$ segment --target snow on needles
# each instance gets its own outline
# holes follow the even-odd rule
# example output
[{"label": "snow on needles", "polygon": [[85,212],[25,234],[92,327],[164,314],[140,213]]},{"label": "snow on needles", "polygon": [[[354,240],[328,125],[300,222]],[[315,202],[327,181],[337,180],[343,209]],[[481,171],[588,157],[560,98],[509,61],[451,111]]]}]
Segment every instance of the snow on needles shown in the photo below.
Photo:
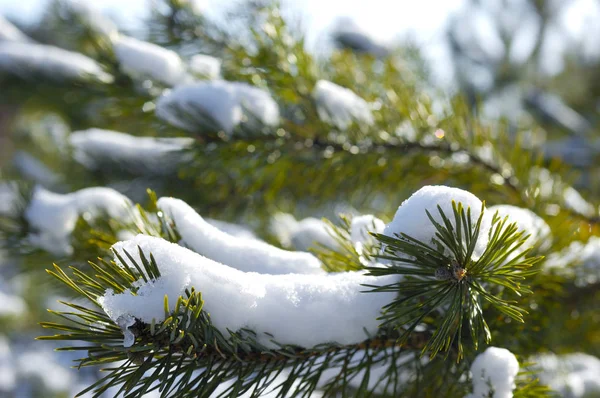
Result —
[{"label": "snow on needles", "polygon": [[40,187],[36,187],[33,193],[31,201],[25,212],[25,217],[31,228],[37,232],[29,234],[30,243],[49,252],[59,255],[70,255],[73,251],[70,241],[70,235],[74,229],[79,216],[85,215],[95,216],[104,212],[113,218],[124,221],[132,216],[131,203],[128,198],[110,188],[97,187],[84,189],[68,194],[59,194],[51,192]]},{"label": "snow on needles", "polygon": [[19,30],[17,27],[7,20],[0,14],[0,42],[6,41],[25,42],[30,41],[29,37]]},{"label": "snow on needles", "polygon": [[319,260],[310,253],[287,251],[257,240],[237,237],[232,236],[212,225],[205,220],[183,201],[173,198],[160,198],[157,203],[158,208],[173,221],[177,230],[181,237],[181,244],[208,258],[227,265],[233,268],[249,272],[258,272],[266,274],[287,274],[291,273],[306,274],[318,274],[323,273]]},{"label": "snow on needles", "polygon": [[163,301],[166,294],[174,302],[175,298],[183,294],[186,288],[194,287],[202,292],[205,310],[210,314],[213,325],[227,336],[227,330],[237,331],[245,327],[257,332],[258,342],[275,348],[271,340],[284,344],[291,344],[307,347],[325,343],[356,344],[377,333],[381,308],[395,298],[395,293],[365,293],[366,288],[361,284],[379,285],[397,282],[395,277],[372,277],[359,272],[309,275],[288,274],[284,275],[266,275],[253,272],[243,272],[204,257],[188,249],[159,238],[140,235],[131,240],[117,243],[112,248],[121,254],[124,250],[139,260],[138,246],[147,257],[152,253],[162,275],[155,281],[140,285],[136,296],[127,291],[121,294],[115,294],[109,290],[99,301],[106,313],[114,320],[131,315],[147,323],[164,319]]},{"label": "snow on needles", "polygon": [[213,80],[220,78],[221,65],[222,61],[218,58],[207,55],[201,54],[196,54],[190,58],[189,63],[189,68],[192,73],[208,79]]},{"label": "snow on needles", "polygon": [[65,50],[54,46],[20,42],[0,42],[0,72],[12,74],[25,78],[33,78],[37,75],[42,75],[47,78],[55,80],[93,80],[103,83],[109,83],[113,81],[113,76],[103,71],[102,67],[94,60],[82,54]]},{"label": "snow on needles", "polygon": [[130,37],[120,35],[113,40],[113,46],[115,54],[123,71],[134,76],[149,77],[162,83],[171,86],[181,83],[186,79],[187,75],[184,64],[178,54],[173,51],[169,50],[157,45]]},{"label": "snow on needles", "polygon": [[515,356],[507,349],[495,347],[489,347],[482,353],[477,356],[471,366],[472,379],[473,385],[473,393],[468,395],[467,398],[482,398],[486,397],[501,398],[513,398],[512,390],[516,387],[515,380],[519,370],[519,364]]},{"label": "snow on needles", "polygon": [[524,250],[533,245],[539,244],[541,249],[545,250],[549,248],[551,244],[551,230],[547,223],[540,217],[533,212],[531,210],[509,205],[498,205],[489,207],[486,211],[493,215],[496,211],[501,218],[508,216],[509,222],[517,224],[517,228],[521,231],[525,231],[529,236],[525,244],[519,249]]},{"label": "snow on needles", "polygon": [[267,92],[244,83],[221,81],[209,81],[182,85],[177,87],[161,96],[156,105],[156,115],[163,120],[177,127],[197,133],[203,130],[216,131],[221,130],[230,135],[236,126],[246,119],[254,119],[266,126],[276,126],[279,122],[279,110],[277,104]]},{"label": "snow on needles", "polygon": [[119,132],[94,128],[73,132],[69,137],[69,141],[74,150],[73,158],[88,169],[98,169],[110,162],[117,164],[131,171],[151,172],[155,174],[164,175],[173,173],[181,162],[185,161],[186,157],[181,152],[192,144],[195,140],[188,138],[166,138],[138,137]]},{"label": "snow on needles", "polygon": [[319,116],[322,120],[331,124],[342,130],[347,129],[353,121],[369,125],[373,124],[373,118],[368,103],[349,89],[324,80],[318,80],[313,91],[313,96],[317,104],[317,108]]},{"label": "snow on needles", "polygon": [[[396,237],[404,233],[420,241],[431,245],[437,231],[436,227],[430,221],[426,213],[427,209],[435,221],[444,225],[437,207],[439,205],[447,218],[455,225],[452,201],[462,204],[464,208],[471,207],[471,221],[475,225],[481,213],[482,203],[476,196],[469,192],[460,189],[443,186],[424,186],[401,204],[392,220],[385,228],[383,234],[392,237]],[[480,257],[486,249],[489,238],[488,234],[491,227],[492,213],[485,210],[480,227],[480,231],[473,255],[476,258]]]},{"label": "snow on needles", "polygon": [[333,232],[323,220],[312,217],[305,218],[299,221],[295,219],[293,215],[286,213],[276,213],[273,217],[270,223],[270,229],[284,247],[292,247],[298,250],[307,251],[312,247],[316,247],[318,243],[333,249],[339,248],[339,244],[333,237]]}]

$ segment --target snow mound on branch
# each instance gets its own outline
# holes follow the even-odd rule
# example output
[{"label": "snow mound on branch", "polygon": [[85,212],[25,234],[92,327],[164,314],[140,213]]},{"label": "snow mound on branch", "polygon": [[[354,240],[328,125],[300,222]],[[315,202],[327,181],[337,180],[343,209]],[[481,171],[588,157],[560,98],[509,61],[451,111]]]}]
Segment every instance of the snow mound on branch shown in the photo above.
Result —
[{"label": "snow mound on branch", "polygon": [[12,42],[0,42],[0,72],[12,74],[25,78],[30,78],[40,75],[53,80],[74,80],[81,81],[92,80],[104,83],[110,83],[114,80],[111,75],[103,71],[101,66],[94,60],[82,54],[65,50],[54,46],[30,43]]},{"label": "snow mound on branch", "polygon": [[353,21],[346,18],[341,18],[336,24],[333,30],[332,35],[334,40],[339,47],[346,48],[361,53],[371,54],[375,56],[384,56],[389,53],[389,49],[384,45],[378,42],[372,37],[364,31]]},{"label": "snow mound on branch", "polygon": [[305,218],[299,221],[295,219],[293,215],[286,213],[276,213],[270,223],[270,229],[284,247],[292,247],[297,250],[308,251],[309,248],[316,247],[318,243],[332,249],[338,249],[339,245],[332,235],[333,231],[329,227],[323,220],[312,217]]},{"label": "snow mound on branch", "polygon": [[350,231],[351,235],[351,239],[356,248],[357,245],[371,244],[369,245],[376,244],[376,239],[369,233],[383,233],[386,225],[382,220],[372,215],[367,214],[353,217],[351,221],[351,227]]},{"label": "snow mound on branch", "polygon": [[161,175],[172,174],[182,162],[186,160],[186,156],[180,152],[190,146],[195,140],[188,138],[166,138],[138,137],[119,132],[94,128],[73,132],[69,137],[69,141],[74,150],[73,156],[80,164],[89,169],[101,169],[108,161],[117,164],[129,171],[150,172]]},{"label": "snow mound on branch", "polygon": [[252,230],[246,226],[219,220],[209,218],[205,218],[205,221],[227,234],[237,238],[260,240]]},{"label": "snow mound on branch", "polygon": [[177,127],[193,132],[200,132],[203,128],[214,131],[221,130],[231,135],[235,127],[244,121],[251,122],[247,119],[253,119],[266,126],[276,126],[279,122],[279,112],[277,104],[267,92],[244,83],[221,81],[212,81],[208,82],[199,82],[180,86],[162,95],[156,103],[156,115],[163,120]]},{"label": "snow mound on branch", "polygon": [[519,250],[524,250],[534,245],[539,243],[542,250],[546,250],[550,247],[552,236],[550,228],[545,221],[531,210],[509,205],[498,205],[487,208],[486,212],[492,215],[497,212],[501,218],[508,217],[510,223],[516,223],[518,229],[525,232],[530,235],[525,243]]},{"label": "snow mound on branch", "polygon": [[13,356],[8,339],[4,336],[0,334],[0,392],[8,393],[12,391],[16,387],[17,372],[16,372],[12,356]]},{"label": "snow mound on branch", "polygon": [[323,274],[319,260],[310,253],[287,251],[254,239],[237,238],[220,230],[206,221],[188,205],[179,199],[162,197],[158,201],[156,206],[173,221],[177,230],[181,237],[181,244],[202,255],[236,269],[249,272],[257,272],[265,274],[288,274],[292,273],[307,274]]},{"label": "snow mound on branch", "polygon": [[0,14],[0,42],[8,41],[21,42],[27,42],[31,39],[27,36],[14,25]]},{"label": "snow mound on branch", "polygon": [[169,50],[157,45],[130,37],[121,35],[113,40],[113,46],[115,54],[123,71],[135,77],[148,77],[170,86],[176,85],[185,81],[187,77],[184,64],[178,54],[173,51]]},{"label": "snow mound on branch", "polygon": [[353,121],[369,125],[373,124],[373,118],[368,103],[349,89],[324,80],[319,80],[316,85],[313,91],[313,96],[317,104],[317,108],[319,116],[322,120],[333,125],[342,130],[347,129]]},{"label": "snow mound on branch", "polygon": [[43,163],[40,160],[28,153],[23,151],[17,151],[14,155],[12,161],[13,165],[24,178],[46,187],[52,187],[58,184],[62,177],[50,169]]},{"label": "snow mound on branch", "polygon": [[[546,269],[559,269],[575,273],[576,281],[578,285],[585,285],[595,283],[600,280],[600,237],[591,237],[586,243],[577,241],[573,242],[567,247],[560,252],[549,255],[545,263]],[[575,268],[567,268],[567,265],[577,264]]]},{"label": "snow mound on branch", "polygon": [[561,396],[577,398],[597,396],[600,392],[600,359],[590,355],[582,353],[576,353],[567,355],[543,354],[530,359],[537,364],[532,367],[536,372],[540,379],[541,383],[547,385]]},{"label": "snow mound on branch", "polygon": [[[139,261],[138,246],[148,258],[151,252],[162,275],[158,279],[141,285],[135,297],[128,291],[115,295],[110,289],[99,301],[105,311],[114,320],[130,315],[149,324],[153,319],[160,321],[164,319],[163,301],[166,294],[172,304],[188,288],[194,287],[201,292],[204,303],[204,310],[211,314],[212,324],[227,336],[227,330],[235,331],[246,328],[256,331],[259,342],[272,347],[271,339],[283,344],[291,344],[307,347],[325,343],[354,344],[365,340],[368,334],[373,335],[377,332],[381,308],[395,298],[395,293],[364,293],[366,289],[362,284],[376,285],[394,283],[397,277],[372,277],[359,272],[309,275],[290,274],[284,275],[266,275],[253,272],[243,272],[209,259],[180,246],[161,239],[138,234],[133,240],[116,243],[112,248],[119,253],[126,251]],[[273,334],[272,338],[263,333]]]},{"label": "snow mound on branch", "polygon": [[25,217],[31,228],[37,232],[29,234],[29,242],[35,246],[57,255],[70,255],[73,251],[70,241],[70,236],[74,229],[79,216],[92,217],[105,213],[110,217],[125,221],[131,219],[132,214],[132,205],[128,198],[112,189],[100,187],[88,188],[64,195],[51,192],[40,187],[35,187],[30,203],[25,212]]},{"label": "snow mound on branch", "polygon": [[[385,228],[383,234],[392,237],[399,236],[403,233],[417,240],[431,245],[437,230],[425,212],[428,211],[437,223],[444,224],[437,207],[440,207],[453,226],[455,226],[454,214],[451,202],[462,203],[464,209],[471,208],[471,224],[475,225],[481,213],[482,205],[481,200],[471,193],[460,189],[443,186],[425,186],[416,192],[400,205],[393,219]],[[488,235],[491,227],[492,215],[490,211],[485,211],[481,224],[478,239],[473,254],[474,259],[480,257],[486,249],[489,239]]]},{"label": "snow mound on branch", "polygon": [[189,63],[189,68],[192,73],[211,80],[215,80],[219,78],[220,74],[222,61],[218,58],[207,55],[201,54],[196,54],[190,58]]},{"label": "snow mound on branch", "polygon": [[80,22],[88,26],[95,33],[107,37],[116,37],[118,34],[118,30],[116,24],[102,13],[92,2],[85,0],[70,0],[66,3],[68,6],[70,11],[73,13],[79,18]]},{"label": "snow mound on branch", "polygon": [[[477,356],[471,366],[472,379],[473,385],[473,393],[466,396],[470,398],[490,397],[497,398],[512,398],[515,386],[515,379],[519,370],[519,364],[515,356],[507,349],[495,347],[489,347],[482,353]],[[493,392],[493,395],[489,395]]]}]

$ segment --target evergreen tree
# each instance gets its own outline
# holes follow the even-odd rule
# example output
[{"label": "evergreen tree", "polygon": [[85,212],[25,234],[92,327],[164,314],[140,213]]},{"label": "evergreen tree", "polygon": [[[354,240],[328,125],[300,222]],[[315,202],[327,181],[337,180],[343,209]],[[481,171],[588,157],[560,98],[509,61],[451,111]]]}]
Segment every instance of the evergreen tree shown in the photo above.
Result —
[{"label": "evergreen tree", "polygon": [[[410,45],[384,46],[348,24],[339,25],[326,60],[306,51],[302,28],[283,18],[279,4],[259,1],[245,2],[228,11],[221,21],[210,20],[188,0],[165,0],[154,6],[143,35],[123,30],[82,1],[52,1],[39,24],[21,29],[0,19],[0,81],[3,89],[2,108],[7,115],[3,151],[11,146],[11,162],[3,168],[0,190],[0,234],[3,244],[1,277],[21,286],[22,296],[0,284],[0,333],[25,346],[39,323],[46,330],[35,347],[59,347],[56,356],[71,355],[82,377],[73,387],[86,396],[236,397],[425,396],[475,397],[596,396],[600,393],[599,327],[600,235],[594,160],[596,96],[567,96],[557,88],[553,94],[532,89],[560,87],[561,75],[537,88],[520,67],[534,72],[537,59],[508,67],[498,60],[489,61],[494,78],[488,90],[478,90],[464,75],[462,92],[443,95],[433,84],[419,48]],[[33,354],[9,356],[8,338],[0,338],[0,391],[17,396],[66,393],[38,384],[11,391],[19,377],[67,379],[74,376],[56,373],[51,357]],[[491,119],[485,108],[507,81],[527,93],[518,112]],[[585,140],[585,155],[570,156],[551,150],[566,131]],[[452,33],[457,65],[481,64],[465,47]],[[531,1],[528,10],[552,19],[543,2]],[[524,115],[528,110],[546,115],[541,121]],[[504,43],[512,43],[507,29],[501,30]]]}]

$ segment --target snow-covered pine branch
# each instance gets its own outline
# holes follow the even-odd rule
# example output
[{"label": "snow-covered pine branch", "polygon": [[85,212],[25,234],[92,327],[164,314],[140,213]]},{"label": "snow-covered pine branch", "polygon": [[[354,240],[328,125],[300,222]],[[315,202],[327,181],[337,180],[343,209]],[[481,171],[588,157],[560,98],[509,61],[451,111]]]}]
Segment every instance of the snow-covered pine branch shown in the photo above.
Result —
[{"label": "snow-covered pine branch", "polygon": [[29,37],[22,32],[14,25],[0,14],[0,42],[10,41],[19,42],[27,42],[31,40]]},{"label": "snow-covered pine branch", "polygon": [[241,124],[247,125],[251,131],[258,130],[264,127],[273,127],[279,124],[279,111],[277,103],[272,99],[268,92],[244,83],[223,81],[213,81],[211,82],[200,82],[179,86],[164,94],[160,97],[156,105],[156,115],[163,120],[177,127],[196,133],[223,131],[230,137],[237,126]]},{"label": "snow-covered pine branch", "polygon": [[199,77],[210,80],[215,80],[220,78],[222,61],[218,58],[203,54],[196,54],[190,58],[189,63],[189,69],[191,73]]},{"label": "snow-covered pine branch", "polygon": [[174,86],[185,82],[189,79],[184,62],[175,52],[152,43],[147,42],[123,35],[119,35],[113,39],[113,49],[121,69],[135,78],[150,78],[168,86]]},{"label": "snow-covered pine branch", "polygon": [[25,79],[33,79],[38,76],[53,80],[96,81],[102,83],[110,83],[114,80],[111,75],[104,71],[100,64],[85,55],[65,50],[54,46],[21,42],[0,42],[0,73],[15,75]]},{"label": "snow-covered pine branch", "polygon": [[206,221],[183,201],[173,198],[160,198],[157,203],[158,208],[172,221],[181,238],[182,245],[208,258],[236,269],[248,272],[258,272],[264,274],[322,274],[319,260],[311,254],[302,252],[287,251],[257,240],[237,237],[232,236],[220,230]]},{"label": "snow-covered pine branch", "polygon": [[354,122],[370,125],[374,122],[372,114],[368,103],[349,89],[325,80],[321,80],[316,83],[312,94],[316,103],[319,116],[322,120],[329,123],[342,130],[346,129]]},{"label": "snow-covered pine branch", "polygon": [[62,256],[72,254],[71,235],[80,216],[91,218],[103,215],[125,222],[132,219],[134,214],[132,204],[129,199],[113,189],[101,187],[83,189],[69,194],[59,194],[48,191],[40,187],[36,187],[24,215],[32,231],[27,239],[32,246],[41,248],[56,255]]},{"label": "snow-covered pine branch", "polygon": [[111,165],[119,167],[132,173],[151,173],[155,175],[172,175],[180,165],[189,160],[191,156],[182,153],[193,144],[194,140],[190,138],[166,138],[138,137],[119,132],[94,128],[85,130],[70,133],[68,140],[73,150],[73,156],[76,161],[85,167],[92,170],[99,170]]},{"label": "snow-covered pine branch", "polygon": [[140,264],[139,249],[149,258],[151,253],[159,268],[161,276],[155,281],[140,284],[135,296],[128,291],[117,295],[109,290],[100,301],[104,309],[115,321],[122,317],[133,317],[149,324],[152,320],[161,321],[165,319],[164,302],[165,296],[174,300],[193,287],[201,290],[205,309],[210,314],[213,325],[223,332],[249,329],[256,332],[258,341],[272,348],[276,347],[271,341],[310,348],[324,343],[356,344],[377,333],[379,312],[384,305],[394,299],[394,293],[364,294],[363,284],[375,285],[392,283],[396,277],[377,278],[360,273],[327,274],[323,273],[306,275],[298,274],[269,275],[256,272],[244,272],[202,256],[188,249],[161,239],[140,235],[132,240],[116,244],[114,250],[124,258],[127,251]]},{"label": "snow-covered pine branch", "polygon": [[512,398],[515,387],[515,379],[519,371],[519,364],[515,356],[507,349],[495,347],[488,347],[485,351],[477,356],[472,364],[471,369],[473,388],[473,393],[468,395],[466,398],[482,398],[486,397],[497,398]]}]

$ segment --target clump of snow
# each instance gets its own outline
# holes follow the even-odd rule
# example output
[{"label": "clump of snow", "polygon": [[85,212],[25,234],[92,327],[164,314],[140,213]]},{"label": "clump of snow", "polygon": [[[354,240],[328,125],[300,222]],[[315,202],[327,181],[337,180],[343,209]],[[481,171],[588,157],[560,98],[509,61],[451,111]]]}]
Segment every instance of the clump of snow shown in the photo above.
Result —
[{"label": "clump of snow", "polygon": [[30,43],[16,42],[0,42],[0,72],[12,74],[25,78],[34,78],[38,75],[55,80],[93,80],[103,83],[110,83],[114,80],[111,75],[103,71],[102,67],[94,60],[82,54],[65,50],[54,46]]},{"label": "clump of snow", "polygon": [[175,126],[193,132],[200,132],[204,129],[216,131],[221,130],[231,135],[235,127],[244,121],[256,120],[266,126],[276,126],[279,122],[279,112],[277,104],[267,92],[244,83],[221,81],[209,81],[182,85],[162,95],[156,103],[156,115],[163,120]]},{"label": "clump of snow", "polygon": [[183,82],[187,79],[187,74],[185,70],[185,65],[177,53],[154,44],[122,35],[120,35],[113,40],[114,52],[122,70],[127,73],[135,77],[148,77],[170,86],[174,86]]},{"label": "clump of snow", "polygon": [[16,384],[16,372],[8,339],[4,336],[0,334],[0,392],[7,393],[11,391],[15,388]]},{"label": "clump of snow", "polygon": [[534,245],[539,244],[541,250],[546,250],[550,247],[552,236],[550,228],[544,220],[529,209],[521,208],[516,206],[506,205],[496,205],[488,208],[486,211],[493,215],[496,211],[501,218],[508,217],[510,223],[516,223],[519,230],[525,232],[530,235],[525,244],[519,249],[524,250]]},{"label": "clump of snow", "polygon": [[193,287],[202,293],[204,308],[210,314],[213,325],[226,335],[228,330],[236,331],[245,328],[255,331],[259,342],[273,347],[271,339],[283,344],[291,344],[307,347],[325,343],[354,344],[364,340],[377,332],[381,308],[395,298],[395,293],[366,293],[363,284],[377,285],[397,282],[395,276],[378,277],[368,276],[360,272],[308,275],[291,274],[281,275],[266,275],[253,272],[243,272],[209,259],[176,244],[170,243],[160,238],[138,235],[135,239],[115,244],[112,249],[120,253],[126,251],[139,260],[138,248],[148,257],[152,252],[162,276],[156,280],[140,285],[136,296],[127,291],[119,295],[109,290],[99,301],[106,313],[115,321],[122,316],[130,315],[148,324],[154,319],[159,321],[164,319],[163,301],[166,294],[172,303],[187,289]]},{"label": "clump of snow", "polygon": [[17,317],[21,316],[26,312],[27,308],[25,301],[21,297],[14,295],[7,291],[6,287],[0,279],[0,318],[5,317]]},{"label": "clump of snow", "polygon": [[190,157],[180,153],[190,146],[195,140],[188,138],[166,138],[138,137],[115,131],[92,128],[85,130],[73,132],[69,137],[69,141],[74,151],[73,155],[76,160],[85,167],[91,169],[99,169],[105,167],[107,162],[116,164],[131,172],[151,173],[162,175],[169,175],[176,171],[179,165]]},{"label": "clump of snow", "polygon": [[590,355],[582,353],[576,353],[567,355],[543,354],[530,359],[537,364],[532,367],[536,372],[542,384],[546,385],[559,394],[564,397],[578,398],[589,397],[600,395],[600,359]]},{"label": "clump of snow", "polygon": [[[576,281],[579,285],[585,285],[595,283],[600,280],[600,237],[591,237],[588,241],[584,243],[579,241],[574,241],[567,247],[561,251],[548,256],[544,266],[548,269],[559,269],[569,272],[571,271],[575,273]],[[573,268],[565,268],[569,265],[577,265]]]},{"label": "clump of snow", "polygon": [[40,187],[35,187],[30,203],[25,212],[26,219],[32,229],[36,231],[29,235],[29,240],[32,245],[41,248],[57,255],[68,255],[72,254],[73,249],[70,243],[70,235],[74,229],[79,216],[94,217],[104,212],[111,217],[126,221],[132,217],[132,205],[128,198],[109,188],[97,187],[84,189],[64,195],[51,192]]},{"label": "clump of snow", "polygon": [[473,393],[468,395],[469,398],[485,398],[489,397],[498,398],[512,398],[515,386],[515,379],[519,370],[519,364],[515,356],[507,349],[495,347],[489,347],[482,353],[477,356],[471,366],[471,370],[473,386]]},{"label": "clump of snow", "polygon": [[227,234],[237,238],[259,240],[255,233],[249,228],[243,225],[237,224],[209,218],[205,218],[205,221]]},{"label": "clump of snow", "polygon": [[73,382],[73,373],[67,368],[59,364],[54,360],[54,356],[52,351],[29,350],[19,354],[18,358],[14,358],[18,369],[19,377],[40,383],[46,389],[54,393],[63,392],[68,391]]},{"label": "clump of snow", "polygon": [[52,187],[59,183],[61,179],[59,175],[50,169],[38,159],[26,152],[22,151],[17,151],[14,155],[12,161],[13,165],[24,178],[46,187]]},{"label": "clump of snow", "polygon": [[312,274],[323,273],[319,260],[310,253],[287,251],[254,239],[237,238],[222,231],[207,222],[188,205],[179,199],[171,198],[160,198],[157,203],[158,208],[173,221],[177,230],[181,237],[181,244],[208,258],[227,265],[233,268],[249,272],[258,272],[266,274],[287,274],[291,273]]},{"label": "clump of snow", "polygon": [[533,168],[530,173],[530,179],[532,183],[538,185],[539,191],[535,192],[542,198],[550,198],[554,195],[562,196],[566,207],[578,213],[588,216],[592,216],[597,214],[597,210],[592,204],[585,200],[577,190],[563,182],[560,178],[560,176],[554,175],[547,169],[543,168]]},{"label": "clump of snow", "polygon": [[362,264],[367,266],[369,262],[366,257],[365,248],[368,247],[373,247],[377,244],[377,240],[369,233],[375,233],[380,234],[384,232],[385,228],[385,223],[380,219],[372,215],[360,215],[352,218],[350,228],[350,237],[356,251]]},{"label": "clump of snow", "polygon": [[[401,236],[402,232],[420,241],[431,245],[435,237],[437,230],[425,212],[428,211],[437,223],[444,224],[437,207],[440,206],[442,210],[451,223],[455,226],[454,214],[451,202],[462,203],[465,210],[470,207],[472,225],[475,225],[481,213],[482,203],[476,196],[469,192],[460,189],[443,186],[424,186],[401,204],[391,222],[385,227],[383,234],[392,237]],[[478,239],[472,256],[476,258],[481,256],[485,250],[489,239],[488,235],[490,230],[492,217],[490,211],[485,211],[481,224]]]},{"label": "clump of snow", "polygon": [[322,120],[335,126],[342,130],[347,129],[352,122],[356,122],[371,125],[374,121],[368,103],[349,89],[324,80],[318,80],[313,91],[313,96],[317,104],[317,109],[319,116]]},{"label": "clump of snow", "polygon": [[337,22],[332,35],[334,40],[339,47],[350,49],[359,53],[366,53],[378,56],[386,56],[389,52],[388,47],[378,42],[364,31],[354,22],[345,18],[343,18]]},{"label": "clump of snow", "polygon": [[8,41],[21,42],[27,42],[31,39],[27,36],[14,25],[6,19],[0,14],[0,42]]},{"label": "clump of snow", "polygon": [[383,233],[386,224],[380,219],[372,215],[367,215],[354,216],[351,221],[351,227],[350,231],[351,235],[351,239],[354,245],[375,244],[376,240],[370,233]]},{"label": "clump of snow", "polygon": [[14,214],[18,209],[19,196],[18,192],[18,188],[16,183],[8,181],[2,181],[0,184],[0,215],[10,215]]},{"label": "clump of snow", "polygon": [[211,80],[215,80],[220,77],[221,67],[221,60],[218,58],[203,54],[196,54],[190,58],[189,63],[189,70],[195,75]]},{"label": "clump of snow", "polygon": [[336,249],[340,246],[333,236],[333,232],[329,226],[323,220],[312,217],[310,217],[297,221],[293,215],[285,213],[276,213],[270,223],[270,228],[272,232],[285,247],[292,247],[298,250],[307,251],[310,247],[316,247],[318,243],[332,249]]},{"label": "clump of snow", "polygon": [[69,0],[66,4],[71,12],[80,20],[78,21],[89,27],[94,33],[110,38],[115,38],[118,34],[118,30],[116,24],[110,19],[100,12],[98,8],[94,6],[92,2],[84,0]]}]

